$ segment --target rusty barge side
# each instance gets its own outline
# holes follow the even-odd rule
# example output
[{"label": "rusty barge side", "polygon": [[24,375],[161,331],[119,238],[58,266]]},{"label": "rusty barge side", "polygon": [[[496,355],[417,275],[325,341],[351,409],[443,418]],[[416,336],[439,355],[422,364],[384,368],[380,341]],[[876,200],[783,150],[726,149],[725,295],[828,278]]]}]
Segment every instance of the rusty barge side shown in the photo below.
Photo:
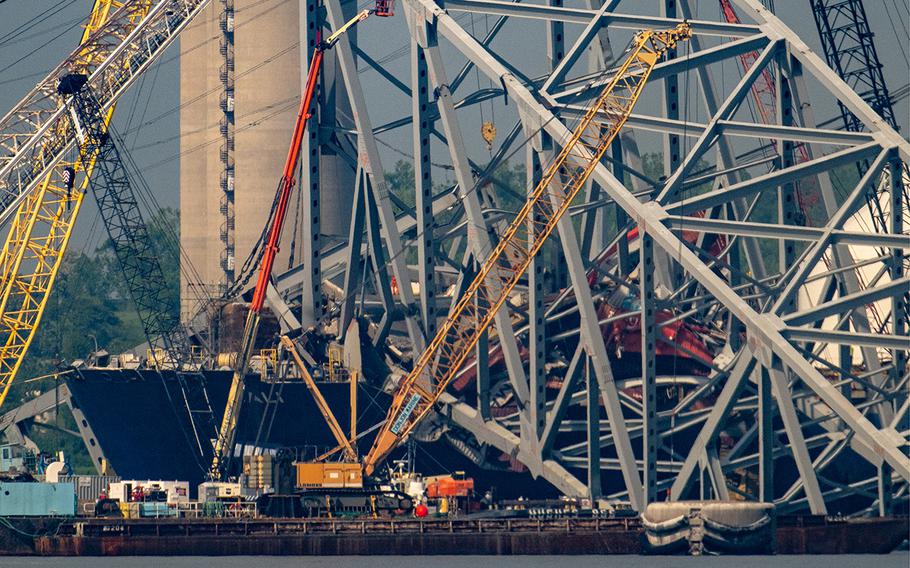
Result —
[{"label": "rusty barge side", "polygon": [[[642,528],[638,519],[570,519],[553,520],[533,519],[442,520],[238,519],[98,519],[56,520],[51,524],[27,525],[8,519],[21,530],[14,540],[15,546],[0,546],[0,554],[58,556],[190,555],[510,555],[638,554],[642,552]],[[833,521],[820,517],[779,517],[776,529],[776,554],[851,554],[891,552],[908,537],[908,518],[880,518]],[[35,536],[27,543],[23,533],[32,531]],[[4,532],[9,527],[0,527],[0,544]]]},{"label": "rusty barge side", "polygon": [[35,551],[38,555],[57,556],[177,555],[511,555],[635,554],[640,551],[640,524],[634,519],[612,520],[597,519],[527,520],[305,520],[107,521],[76,522],[62,529],[58,535],[36,538]]}]

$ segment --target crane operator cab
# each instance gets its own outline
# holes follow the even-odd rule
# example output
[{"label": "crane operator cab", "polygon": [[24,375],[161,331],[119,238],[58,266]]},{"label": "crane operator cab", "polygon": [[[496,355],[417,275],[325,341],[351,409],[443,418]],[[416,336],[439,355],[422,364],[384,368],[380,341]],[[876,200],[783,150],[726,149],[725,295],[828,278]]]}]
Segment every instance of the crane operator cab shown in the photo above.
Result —
[{"label": "crane operator cab", "polygon": [[390,17],[394,15],[394,6],[395,0],[376,0],[374,10],[374,15],[381,17]]}]

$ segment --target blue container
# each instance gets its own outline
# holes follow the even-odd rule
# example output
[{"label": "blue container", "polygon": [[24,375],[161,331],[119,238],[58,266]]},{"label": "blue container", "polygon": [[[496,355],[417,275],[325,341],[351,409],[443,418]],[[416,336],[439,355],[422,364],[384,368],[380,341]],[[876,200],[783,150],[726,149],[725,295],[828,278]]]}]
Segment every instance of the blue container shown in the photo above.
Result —
[{"label": "blue container", "polygon": [[173,517],[177,516],[177,510],[169,507],[167,503],[159,502],[148,502],[146,503],[140,503],[139,513],[141,517],[151,517],[155,518],[168,517]]},{"label": "blue container", "polygon": [[56,483],[0,482],[0,516],[75,516],[76,510],[76,497],[73,483]]}]

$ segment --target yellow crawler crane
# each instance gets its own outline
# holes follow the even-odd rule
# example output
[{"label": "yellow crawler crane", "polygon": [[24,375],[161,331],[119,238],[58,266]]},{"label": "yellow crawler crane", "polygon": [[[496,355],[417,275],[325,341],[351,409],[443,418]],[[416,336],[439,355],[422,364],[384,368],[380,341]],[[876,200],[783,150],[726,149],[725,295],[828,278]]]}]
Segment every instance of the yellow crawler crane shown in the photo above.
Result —
[{"label": "yellow crawler crane", "polygon": [[413,369],[400,383],[383,427],[364,462],[364,473],[369,475],[431,410],[474,348],[480,334],[491,325],[494,317],[572,202],[631,113],[653,68],[666,51],[692,34],[688,24],[682,23],[675,28],[661,32],[640,31],[634,39],[627,58],[597,99],[588,109],[569,139],[562,143],[562,149],[546,170],[535,189],[494,249],[431,343],[416,362]]},{"label": "yellow crawler crane", "polygon": [[[82,163],[60,161],[45,177],[35,190],[23,200],[11,222],[11,227],[0,255],[0,378],[0,408],[3,403],[36,332],[69,241],[72,229],[81,207],[94,163],[94,158],[86,164],[85,174],[78,187],[73,187],[77,172],[82,170]],[[112,13],[124,6],[127,2],[112,0],[95,0],[79,45],[84,45],[90,36],[104,25]],[[154,0],[141,0],[132,2],[129,20],[133,26],[137,25],[148,12]],[[72,71],[78,73],[106,54],[86,49],[79,54]],[[113,105],[107,112],[105,124],[109,124],[114,109]],[[132,29],[127,26],[122,32],[124,39]]]}]

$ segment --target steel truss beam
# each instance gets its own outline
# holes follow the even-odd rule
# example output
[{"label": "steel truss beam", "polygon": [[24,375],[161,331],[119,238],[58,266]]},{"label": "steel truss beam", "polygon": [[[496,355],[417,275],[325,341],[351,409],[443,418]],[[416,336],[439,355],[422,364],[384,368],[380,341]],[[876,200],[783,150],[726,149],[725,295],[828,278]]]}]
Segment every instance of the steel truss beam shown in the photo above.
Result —
[{"label": "steel truss beam", "polygon": [[[863,105],[780,23],[748,1],[741,7],[757,24],[694,22],[696,34],[725,38],[691,54],[705,66],[760,48],[765,52],[721,104],[705,93],[710,119],[701,124],[650,114],[633,115],[628,125],[647,130],[676,133],[690,146],[657,193],[658,202],[632,195],[605,167],[597,166],[593,178],[609,199],[590,208],[593,212],[608,202],[617,204],[648,237],[661,258],[679,268],[681,290],[690,288],[711,299],[705,310],[728,314],[745,325],[747,342],[730,341],[739,354],[712,382],[722,393],[710,413],[687,427],[701,425],[702,433],[678,469],[656,455],[667,451],[661,443],[653,453],[657,462],[656,486],[669,487],[674,498],[685,494],[698,468],[707,467],[717,495],[726,493],[724,476],[734,467],[753,467],[767,451],[793,454],[808,499],[801,502],[816,512],[825,511],[826,480],[816,474],[816,444],[805,437],[806,410],[823,406],[837,418],[818,418],[842,425],[905,480],[910,474],[904,439],[893,430],[877,428],[821,374],[803,352],[804,343],[835,344],[852,336],[852,345],[869,344],[898,351],[896,334],[841,333],[816,326],[832,317],[845,317],[866,305],[898,296],[905,279],[864,284],[820,304],[797,307],[794,294],[808,285],[811,269],[837,246],[865,246],[901,250],[903,235],[870,234],[843,227],[858,209],[851,203],[837,203],[823,227],[749,219],[759,198],[797,180],[826,175],[836,167],[878,157],[877,168],[853,189],[857,204],[882,165],[895,156],[906,159],[908,146],[862,109]],[[434,92],[456,177],[463,188],[476,184],[457,121],[458,109],[452,102],[435,36],[445,39],[474,67],[502,86],[510,102],[515,101],[531,146],[549,137],[557,146],[569,133],[560,119],[575,117],[576,107],[557,103],[577,95],[583,80],[588,88],[607,79],[574,79],[580,51],[604,30],[675,24],[681,19],[632,16],[618,13],[622,2],[606,2],[590,10],[478,0],[446,1],[446,10],[500,15],[506,23],[514,17],[582,25],[582,33],[565,56],[541,82],[525,83],[515,72],[431,0],[406,0],[411,29],[418,45],[428,45],[429,90]],[[627,444],[615,458],[592,459],[593,446],[568,452],[560,440],[579,420],[567,418],[570,410],[583,402],[587,383],[581,380],[587,352],[603,357],[592,369],[605,374],[610,368],[595,310],[602,298],[589,285],[590,264],[582,255],[577,232],[569,223],[560,229],[559,240],[570,277],[569,293],[542,311],[548,323],[557,304],[569,299],[573,311],[583,314],[581,340],[568,363],[564,381],[555,398],[532,396],[531,408],[521,403],[512,419],[483,419],[469,404],[451,399],[447,415],[482,441],[510,454],[564,490],[593,494],[590,484],[599,474],[575,475],[586,464],[645,464]],[[773,70],[794,68],[822,76],[839,99],[873,124],[866,133],[855,134],[819,129],[805,123],[757,124],[743,120],[741,110],[752,80],[767,66]],[[782,412],[787,445],[765,444],[763,452],[729,464],[714,453],[716,435],[752,388],[746,389],[756,362],[768,370],[777,411],[765,403],[761,415]],[[807,250],[793,249],[795,266],[784,266],[788,279],[775,283],[778,269],[757,272],[766,292],[754,296],[754,284],[731,285],[725,260],[712,261],[679,236],[683,230],[723,236],[750,243],[751,264],[762,270],[758,239],[813,244]],[[743,140],[776,139],[813,145],[819,157],[802,164],[778,164],[772,171],[754,172],[765,160],[739,165],[729,140],[733,137]],[[527,329],[536,337],[535,326],[515,329],[504,313],[499,341],[505,336],[507,376],[520,401],[528,401],[528,377],[510,345],[514,331]],[[490,235],[492,209],[462,194],[470,242]],[[698,160],[712,160],[718,150],[721,156],[714,179],[716,188],[695,198],[686,194]],[[608,387],[601,402],[614,401],[635,439],[642,437],[642,428],[633,416],[643,410]],[[598,437],[597,452],[616,447],[616,421],[611,416],[609,433],[592,431],[594,414],[586,418],[588,437]],[[642,506],[640,473],[625,477],[625,494]],[[655,69],[656,83],[684,70],[678,59],[662,63]],[[852,273],[861,263],[843,258],[828,271],[834,275]],[[540,411],[541,401],[547,410],[541,431],[533,435]],[[703,89],[714,90],[708,70],[700,73]],[[554,458],[570,468],[560,470],[540,466]],[[659,309],[666,309],[663,299],[673,290],[661,290],[655,300]],[[586,463],[568,457],[578,451],[588,456]],[[764,312],[784,304],[791,306],[775,315]],[[422,284],[426,281],[425,261],[418,262]],[[663,410],[654,417],[662,424],[671,416]],[[436,246],[443,235],[420,246]],[[643,361],[654,355],[646,347]],[[596,416],[598,430],[606,425]]]},{"label": "steel truss beam", "polygon": [[[879,484],[897,495],[908,486],[907,419],[905,321],[904,226],[885,218],[889,232],[870,233],[856,224],[865,195],[875,186],[889,194],[899,188],[910,148],[790,30],[754,0],[734,0],[745,24],[689,19],[696,35],[684,57],[669,58],[655,66],[648,90],[665,94],[661,105],[643,105],[626,126],[644,134],[637,140],[627,132],[595,169],[590,188],[560,224],[554,250],[568,281],[554,288],[543,276],[553,261],[539,257],[462,370],[469,387],[444,395],[439,413],[489,453],[502,452],[569,495],[626,497],[639,509],[666,489],[674,500],[699,493],[729,496],[732,475],[755,475],[747,497],[775,502],[784,509],[824,512],[829,501],[849,494],[879,499],[873,478],[835,484],[824,471],[851,451],[880,469]],[[612,31],[673,26],[691,14],[688,2],[662,2],[661,14],[635,15],[630,0],[591,1],[590,8],[566,8],[557,0],[536,4],[483,0],[403,0],[409,35],[410,70],[402,77],[345,38],[338,46],[341,75],[350,98],[355,123],[334,125],[352,165],[361,168],[349,241],[319,247],[321,279],[340,288],[341,335],[358,304],[374,322],[374,342],[408,334],[416,357],[481,261],[498,241],[497,232],[515,213],[501,204],[525,192],[490,179],[497,165],[524,159],[528,182],[562,143],[587,100],[611,78],[609,36]],[[415,210],[387,190],[377,140],[403,127],[414,160]],[[378,70],[397,96],[409,97],[407,114],[375,128],[358,77],[356,58]],[[675,323],[706,326],[713,341],[704,372],[684,376],[661,369],[667,347],[692,355],[676,334]],[[540,29],[549,59],[542,77],[522,70],[524,59],[490,41],[507,33],[517,18]],[[508,125],[519,123],[485,162],[476,151],[466,112],[487,104],[506,109]],[[805,82],[809,73],[865,126],[862,133],[816,128]],[[321,292],[331,308],[333,293],[309,289],[316,281],[312,267],[297,267],[276,279],[276,290],[305,306]],[[750,87],[759,75],[774,77],[777,114],[766,124],[748,112]],[[642,352],[617,354],[610,327],[643,314]],[[651,133],[660,133],[666,178],[645,174],[639,151],[649,151]],[[754,63],[722,93],[714,80],[720,63],[746,56]],[[806,223],[791,199],[798,184],[817,187],[822,199]],[[837,193],[833,171],[864,161],[873,163],[864,178]],[[449,13],[498,16],[485,34],[475,37]],[[800,474],[784,494],[774,493],[772,471],[783,466]],[[652,402],[669,384],[681,390],[669,407]],[[633,358],[645,370],[644,378],[617,378]],[[452,191],[439,191],[440,163],[456,180]],[[377,283],[364,299],[360,294],[364,265]],[[340,22],[340,4],[327,1],[328,23]],[[893,195],[885,212],[905,212],[907,204]],[[382,272],[388,268],[399,285],[394,298]],[[487,76],[492,87],[472,87],[474,72]],[[844,359],[841,344],[857,347],[858,360]],[[883,187],[877,179],[893,167],[897,174]],[[795,146],[804,147],[808,160],[794,163]],[[618,172],[629,173],[634,192],[626,188]],[[723,452],[720,439],[732,436],[735,445]],[[634,307],[615,310],[626,298]],[[650,260],[653,274],[637,263]],[[591,52],[594,68],[581,62]]]}]

